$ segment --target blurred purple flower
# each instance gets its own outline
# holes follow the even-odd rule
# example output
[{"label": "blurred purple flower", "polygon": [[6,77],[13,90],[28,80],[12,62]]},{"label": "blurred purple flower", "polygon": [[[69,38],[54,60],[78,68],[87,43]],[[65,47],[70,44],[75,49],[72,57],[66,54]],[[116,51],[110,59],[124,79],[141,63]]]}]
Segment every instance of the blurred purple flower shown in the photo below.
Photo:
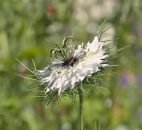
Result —
[{"label": "blurred purple flower", "polygon": [[142,119],[142,110],[138,110],[137,113],[138,118]]},{"label": "blurred purple flower", "polygon": [[133,74],[129,71],[125,71],[121,73],[120,76],[119,82],[120,86],[125,86],[125,87],[129,85],[133,82],[134,78]]},{"label": "blurred purple flower", "polygon": [[142,59],[142,50],[138,51],[137,51],[135,56],[136,56],[137,59]]},{"label": "blurred purple flower", "polygon": [[142,74],[139,74],[136,79],[137,84],[140,86],[142,86]]}]

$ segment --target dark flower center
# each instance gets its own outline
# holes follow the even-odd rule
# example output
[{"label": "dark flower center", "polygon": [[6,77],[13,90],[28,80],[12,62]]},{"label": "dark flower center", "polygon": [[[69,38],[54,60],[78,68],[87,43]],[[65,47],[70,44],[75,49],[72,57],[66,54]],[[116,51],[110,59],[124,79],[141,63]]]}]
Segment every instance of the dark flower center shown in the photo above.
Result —
[{"label": "dark flower center", "polygon": [[61,65],[64,67],[72,66],[73,68],[74,63],[78,60],[77,57],[71,57],[70,59],[63,61],[65,62]]}]

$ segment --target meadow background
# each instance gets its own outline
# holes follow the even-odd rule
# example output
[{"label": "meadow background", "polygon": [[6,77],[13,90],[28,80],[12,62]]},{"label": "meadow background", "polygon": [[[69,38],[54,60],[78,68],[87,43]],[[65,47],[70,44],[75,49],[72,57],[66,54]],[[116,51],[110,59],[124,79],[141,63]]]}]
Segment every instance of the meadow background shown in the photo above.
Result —
[{"label": "meadow background", "polygon": [[[46,110],[39,97],[34,97],[39,95],[39,91],[29,91],[38,85],[35,83],[28,85],[31,81],[17,76],[16,73],[21,74],[30,74],[28,70],[16,61],[15,58],[19,59],[23,63],[32,69],[33,67],[32,58],[35,62],[37,69],[42,69],[47,65],[50,53],[50,49],[54,47],[56,43],[61,43],[63,39],[67,36],[73,35],[78,42],[86,42],[91,39],[104,19],[108,18],[107,25],[112,27],[106,32],[110,35],[106,37],[116,44],[112,51],[114,52],[119,49],[131,45],[131,46],[120,52],[121,55],[112,60],[112,64],[120,65],[111,70],[115,73],[111,76],[107,74],[104,78],[104,87],[108,89],[111,94],[102,89],[99,89],[97,94],[93,89],[85,100],[84,107],[84,125],[87,130],[94,130],[96,121],[97,125],[100,121],[101,130],[142,130],[142,7],[141,0],[79,0],[51,0],[0,0],[0,130],[78,130],[78,102],[71,104],[71,101],[67,98],[62,100],[60,107],[57,102],[53,100]],[[44,88],[38,88],[41,90]]]}]

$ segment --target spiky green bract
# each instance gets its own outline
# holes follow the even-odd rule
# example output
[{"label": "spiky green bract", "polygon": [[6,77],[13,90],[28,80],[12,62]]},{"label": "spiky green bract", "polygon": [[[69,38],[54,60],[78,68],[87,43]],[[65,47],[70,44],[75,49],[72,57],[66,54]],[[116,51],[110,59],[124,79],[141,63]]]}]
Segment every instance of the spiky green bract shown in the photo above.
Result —
[{"label": "spiky green bract", "polygon": [[[109,62],[109,58],[111,58],[111,56],[109,54],[109,49],[113,46],[107,45],[106,45],[104,46],[103,47],[105,51],[105,54],[109,55],[108,56],[104,58],[102,63],[99,66],[99,71],[96,72],[90,75],[86,76],[83,80],[79,82],[75,82],[74,85],[75,87],[67,89],[66,89],[59,94],[57,90],[49,89],[51,88],[46,85],[48,84],[40,84],[45,88],[46,93],[45,91],[43,98],[44,96],[44,103],[48,106],[52,99],[55,97],[59,100],[56,101],[61,101],[61,99],[65,97],[69,97],[73,103],[74,101],[75,103],[76,95],[79,95],[78,88],[79,87],[80,87],[83,93],[83,95],[85,98],[88,93],[89,95],[90,90],[94,89],[94,87],[97,93],[97,89],[100,88],[105,90],[108,91],[107,89],[101,86],[101,84],[99,84],[100,81],[103,82],[102,77],[106,75],[110,70],[112,66]],[[64,61],[65,59],[65,61],[70,58],[73,54],[75,49],[77,46],[77,45],[73,37],[72,36],[65,38],[62,44],[60,44],[56,45],[57,48],[52,49],[51,52],[51,56],[50,63],[49,68],[50,69],[52,69],[50,66],[52,66],[52,62],[56,59]],[[62,73],[62,70],[65,68],[59,65],[60,69],[59,69],[58,73]],[[85,44],[83,44],[83,48],[86,48],[87,45]],[[107,66],[103,66],[103,64],[107,64]],[[85,56],[85,54],[84,52],[82,56]],[[106,30],[102,32],[104,33],[107,29],[104,29]],[[46,91],[47,87],[48,89],[48,91]],[[76,61],[79,62],[80,62],[80,60]],[[58,65],[57,63],[56,65]],[[46,83],[46,81],[44,82]],[[101,37],[100,38],[101,40]]]},{"label": "spiky green bract", "polygon": [[67,37],[66,40],[65,38],[61,44],[56,44],[56,48],[53,48],[50,52],[50,62],[52,65],[52,61],[56,59],[64,61],[68,60],[72,55],[74,51],[74,50],[77,46],[77,45],[73,37],[71,36]]}]

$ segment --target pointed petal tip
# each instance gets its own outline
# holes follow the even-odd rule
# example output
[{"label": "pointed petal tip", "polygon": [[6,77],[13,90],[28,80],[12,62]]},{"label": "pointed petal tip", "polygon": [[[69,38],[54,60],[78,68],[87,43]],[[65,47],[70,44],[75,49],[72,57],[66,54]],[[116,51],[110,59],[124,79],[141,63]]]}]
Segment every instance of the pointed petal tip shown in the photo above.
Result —
[{"label": "pointed petal tip", "polygon": [[99,38],[98,40],[98,36],[95,36],[92,42],[92,43],[97,42],[98,42]]}]

